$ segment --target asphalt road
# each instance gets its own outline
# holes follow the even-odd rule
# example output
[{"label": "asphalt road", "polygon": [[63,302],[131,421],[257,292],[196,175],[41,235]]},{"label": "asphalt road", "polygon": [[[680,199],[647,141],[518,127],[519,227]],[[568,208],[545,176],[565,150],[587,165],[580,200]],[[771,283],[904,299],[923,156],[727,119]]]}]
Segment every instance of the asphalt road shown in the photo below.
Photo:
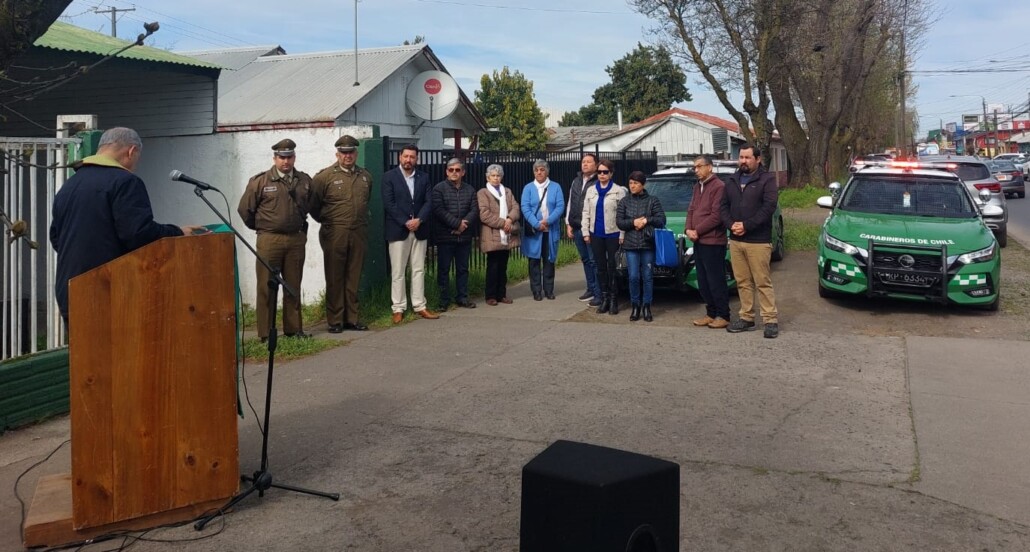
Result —
[{"label": "asphalt road", "polygon": [[1020,241],[1025,246],[1030,247],[1030,198],[1016,198],[1014,197],[1007,200],[1009,212],[1008,232],[1010,236]]}]

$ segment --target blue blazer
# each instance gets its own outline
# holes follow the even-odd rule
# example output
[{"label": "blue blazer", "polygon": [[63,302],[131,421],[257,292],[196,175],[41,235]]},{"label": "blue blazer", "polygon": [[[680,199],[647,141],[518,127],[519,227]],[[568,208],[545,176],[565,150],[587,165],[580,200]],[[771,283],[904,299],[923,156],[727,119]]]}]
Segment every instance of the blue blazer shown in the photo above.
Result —
[{"label": "blue blazer", "polygon": [[[546,193],[546,201],[548,209],[548,216],[546,221],[548,225],[549,249],[549,262],[556,262],[558,245],[562,232],[559,222],[564,216],[564,201],[563,190],[557,182],[551,181]],[[537,214],[541,199],[538,194],[535,183],[532,181],[524,186],[520,204],[524,224],[536,227],[540,225],[540,219]],[[542,255],[542,245],[543,235],[539,232],[533,236],[523,236],[521,242],[521,251],[527,258],[540,259]]]},{"label": "blue blazer", "polygon": [[404,225],[411,219],[417,218],[422,221],[414,236],[419,240],[427,240],[430,234],[431,202],[429,176],[424,172],[416,169],[414,173],[414,198],[410,192],[400,167],[395,167],[384,174],[381,192],[384,208],[384,236],[387,242],[406,240],[410,232]]}]

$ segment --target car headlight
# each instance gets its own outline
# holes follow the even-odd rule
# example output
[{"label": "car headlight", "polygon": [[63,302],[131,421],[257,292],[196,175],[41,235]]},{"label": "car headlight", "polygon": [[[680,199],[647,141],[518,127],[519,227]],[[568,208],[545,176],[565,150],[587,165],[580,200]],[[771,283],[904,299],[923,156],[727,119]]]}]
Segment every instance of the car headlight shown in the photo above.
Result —
[{"label": "car headlight", "polygon": [[957,261],[963,264],[970,264],[990,261],[995,257],[996,251],[995,243],[992,243],[991,245],[983,249],[963,254],[957,257]]},{"label": "car headlight", "polygon": [[842,241],[837,239],[825,232],[823,234],[823,239],[826,246],[830,249],[852,256],[859,254],[863,257],[868,257],[868,252],[864,249]]}]

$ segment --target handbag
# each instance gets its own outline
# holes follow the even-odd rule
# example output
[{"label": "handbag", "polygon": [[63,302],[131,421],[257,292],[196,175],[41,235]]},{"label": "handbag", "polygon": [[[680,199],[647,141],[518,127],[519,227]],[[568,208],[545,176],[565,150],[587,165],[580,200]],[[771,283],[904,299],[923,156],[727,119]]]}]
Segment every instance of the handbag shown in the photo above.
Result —
[{"label": "handbag", "polygon": [[[533,227],[528,224],[522,225],[523,233],[524,237],[531,237],[536,236],[538,232],[537,228]],[[542,196],[535,213],[538,219],[540,215],[542,206],[546,199],[549,186],[545,190],[543,196]]]},{"label": "handbag", "polygon": [[656,252],[655,259],[655,263],[660,266],[674,268],[679,267],[679,261],[674,232],[666,228],[657,228],[654,230],[655,240],[655,248]]},{"label": "handbag", "polygon": [[626,271],[628,266],[627,263],[626,254],[624,248],[620,245],[616,252],[616,270],[621,272],[622,271]]}]

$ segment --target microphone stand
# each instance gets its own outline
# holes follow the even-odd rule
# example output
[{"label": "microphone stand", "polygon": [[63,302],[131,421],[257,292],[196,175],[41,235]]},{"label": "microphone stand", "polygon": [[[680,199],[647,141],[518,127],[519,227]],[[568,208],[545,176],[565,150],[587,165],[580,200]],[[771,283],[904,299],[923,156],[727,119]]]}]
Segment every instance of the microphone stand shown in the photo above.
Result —
[{"label": "microphone stand", "polygon": [[280,286],[293,297],[298,297],[298,293],[289,286],[282,277],[280,271],[271,267],[267,261],[260,256],[256,250],[232,225],[204,195],[201,187],[195,185],[194,192],[253,254],[258,261],[269,271],[270,276],[267,283],[269,290],[267,307],[269,314],[269,333],[267,342],[268,354],[268,377],[267,375],[260,467],[252,476],[241,476],[242,481],[250,483],[248,487],[235,495],[226,505],[214,512],[197,520],[193,527],[199,532],[212,520],[256,491],[261,498],[270,487],[306,494],[328,498],[334,501],[339,501],[340,493],[329,493],[273,482],[272,474],[268,469],[268,449],[270,416],[274,369],[274,359],[277,346],[276,309],[278,301],[278,290]]}]

